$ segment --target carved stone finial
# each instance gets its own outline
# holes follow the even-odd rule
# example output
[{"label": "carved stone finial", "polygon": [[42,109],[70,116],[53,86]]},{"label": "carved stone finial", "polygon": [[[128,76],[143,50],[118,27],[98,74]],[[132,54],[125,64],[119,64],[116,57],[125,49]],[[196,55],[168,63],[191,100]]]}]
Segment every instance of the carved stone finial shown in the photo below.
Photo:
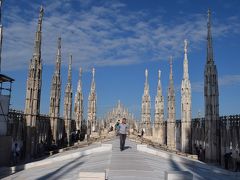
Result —
[{"label": "carved stone finial", "polygon": [[208,20],[210,20],[211,14],[211,10],[209,8],[208,10]]},{"label": "carved stone finial", "polygon": [[173,56],[170,56],[169,59],[170,66],[172,67],[173,61]]},{"label": "carved stone finial", "polygon": [[58,49],[61,49],[61,37],[58,37]]},{"label": "carved stone finial", "polygon": [[184,41],[184,53],[187,54],[187,50],[188,42],[186,38]]},{"label": "carved stone finial", "polygon": [[93,79],[95,76],[95,68],[93,68],[92,71]]},{"label": "carved stone finial", "polygon": [[173,56],[171,56],[169,57],[170,69],[170,79],[173,79],[173,69],[172,71],[173,63]]},{"label": "carved stone finial", "polygon": [[71,78],[72,68],[72,56],[73,55],[69,54],[69,61],[68,74],[68,83],[71,83],[71,80],[72,76]]},{"label": "carved stone finial", "polygon": [[82,75],[82,68],[80,66],[79,71],[79,76],[81,79]]},{"label": "carved stone finial", "polygon": [[158,70],[158,77],[160,81],[161,75],[161,70]]},{"label": "carved stone finial", "polygon": [[39,19],[39,24],[43,23],[42,22],[44,11],[42,4],[40,8]]},{"label": "carved stone finial", "polygon": [[69,58],[70,56],[69,60],[69,64],[71,67],[72,63],[72,54],[69,54]]}]

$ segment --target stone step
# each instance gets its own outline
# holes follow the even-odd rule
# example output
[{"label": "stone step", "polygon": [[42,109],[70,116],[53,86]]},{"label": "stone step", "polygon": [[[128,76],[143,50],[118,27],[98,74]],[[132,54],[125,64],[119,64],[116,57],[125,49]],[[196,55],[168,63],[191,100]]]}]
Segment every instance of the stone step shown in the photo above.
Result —
[{"label": "stone step", "polygon": [[159,174],[158,173],[153,171],[135,170],[129,170],[123,169],[125,170],[109,170],[109,171],[107,176],[108,180],[125,180],[123,179],[130,180],[156,180],[163,179],[164,177],[163,175]]}]

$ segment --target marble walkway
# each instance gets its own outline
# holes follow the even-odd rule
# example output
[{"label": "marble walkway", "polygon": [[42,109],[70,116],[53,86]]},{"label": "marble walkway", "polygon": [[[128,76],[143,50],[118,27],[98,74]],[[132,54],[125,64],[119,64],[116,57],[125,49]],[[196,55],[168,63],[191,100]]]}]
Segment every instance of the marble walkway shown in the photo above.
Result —
[{"label": "marble walkway", "polygon": [[[52,163],[30,168],[16,173],[3,179],[7,180],[12,179],[16,179],[33,180],[31,179],[44,180],[62,179],[66,180],[75,179],[80,179],[81,173],[106,173],[108,180],[155,180],[164,179],[164,175],[165,171],[188,171],[193,174],[193,180],[199,180],[203,179],[212,180],[228,180],[237,179],[232,176],[223,174],[201,167],[196,167],[172,160],[168,158],[164,158],[146,153],[137,150],[137,144],[127,139],[126,142],[126,146],[124,151],[120,151],[119,146],[119,139],[115,139],[104,143],[112,145],[112,150],[99,152],[74,158],[74,157]],[[61,158],[61,156],[86,150],[100,146],[101,145],[96,144],[88,147],[61,153],[50,158]]]}]

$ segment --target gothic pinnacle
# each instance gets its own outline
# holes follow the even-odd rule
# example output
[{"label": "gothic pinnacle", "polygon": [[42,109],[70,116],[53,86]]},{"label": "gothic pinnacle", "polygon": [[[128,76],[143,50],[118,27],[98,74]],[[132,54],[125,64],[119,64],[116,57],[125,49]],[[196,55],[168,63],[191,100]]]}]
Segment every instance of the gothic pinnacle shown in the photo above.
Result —
[{"label": "gothic pinnacle", "polygon": [[148,94],[149,89],[148,80],[148,71],[146,68],[145,73],[145,82],[144,93],[147,94]]},{"label": "gothic pinnacle", "polygon": [[95,77],[95,68],[93,68],[92,70],[93,80]]},{"label": "gothic pinnacle", "polygon": [[44,10],[42,5],[41,4],[40,11],[38,22],[38,31],[41,31],[42,29],[42,22]]},{"label": "gothic pinnacle", "polygon": [[[161,94],[161,92],[160,92],[161,91],[161,70],[158,70],[158,88],[157,89],[158,89],[157,94],[159,93]],[[160,90],[160,91],[159,90]]]},{"label": "gothic pinnacle", "polygon": [[92,71],[92,78],[91,91],[93,93],[95,93],[95,68],[93,68]]},{"label": "gothic pinnacle", "polygon": [[184,77],[182,78],[186,79],[189,79],[188,68],[188,63],[187,52],[188,42],[185,38],[184,43],[184,64],[183,62],[184,66]]},{"label": "gothic pinnacle", "polygon": [[158,81],[157,90],[157,94],[156,98],[162,96],[162,92],[161,83],[161,70],[158,70]]},{"label": "gothic pinnacle", "polygon": [[[41,53],[41,39],[42,39],[41,35],[42,27],[42,23],[44,11],[43,6],[41,6],[40,9],[38,23],[38,25],[35,38],[35,46],[34,55],[35,55],[39,56]],[[40,58],[39,60],[41,60]]]},{"label": "gothic pinnacle", "polygon": [[184,56],[185,58],[183,59],[187,59],[187,50],[188,42],[186,38],[184,41]]},{"label": "gothic pinnacle", "polygon": [[172,68],[173,64],[173,57],[171,55],[169,59],[170,67],[170,80],[173,80],[173,72]]},{"label": "gothic pinnacle", "polygon": [[58,40],[57,44],[58,44],[57,52],[56,61],[56,67],[55,72],[56,74],[60,74],[61,59],[61,37],[59,37]]},{"label": "gothic pinnacle", "polygon": [[82,77],[82,68],[80,66],[79,71],[79,79],[83,78]]},{"label": "gothic pinnacle", "polygon": [[147,83],[148,75],[148,70],[146,68],[145,73],[146,81]]},{"label": "gothic pinnacle", "polygon": [[208,63],[212,63],[213,61],[213,54],[212,41],[211,26],[211,12],[209,8],[208,13],[207,28],[208,29],[207,38],[207,61]]},{"label": "gothic pinnacle", "polygon": [[58,46],[57,55],[60,56],[61,54],[61,37],[59,37],[58,40]]},{"label": "gothic pinnacle", "polygon": [[79,93],[82,89],[82,69],[80,66],[79,71],[79,78],[77,91],[78,89]]},{"label": "gothic pinnacle", "polygon": [[158,70],[158,79],[160,82],[161,74],[161,70]]},{"label": "gothic pinnacle", "polygon": [[68,83],[71,83],[71,79],[72,67],[72,56],[70,53],[69,60],[68,75]]}]

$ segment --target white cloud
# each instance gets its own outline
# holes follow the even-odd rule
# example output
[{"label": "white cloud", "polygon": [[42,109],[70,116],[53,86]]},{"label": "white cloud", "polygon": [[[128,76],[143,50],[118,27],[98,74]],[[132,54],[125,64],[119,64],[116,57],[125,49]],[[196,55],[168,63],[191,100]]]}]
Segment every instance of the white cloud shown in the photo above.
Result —
[{"label": "white cloud", "polygon": [[240,85],[240,75],[226,75],[224,76],[219,78],[219,86],[223,86],[236,85]]},{"label": "white cloud", "polygon": [[[191,43],[191,49],[198,48],[199,44],[205,40],[206,32],[206,19],[205,15],[198,14],[192,15],[188,18],[176,19],[168,23],[163,22],[161,15],[154,17],[150,16],[150,12],[136,11],[132,12],[127,10],[125,4],[114,1],[114,3],[107,3],[109,2],[95,4],[91,1],[75,0],[74,2],[77,7],[73,7],[70,0],[52,2],[50,0],[46,2],[45,14],[43,24],[43,37],[42,56],[44,64],[55,64],[56,43],[57,38],[60,34],[62,38],[63,60],[63,64],[67,64],[67,56],[70,51],[73,55],[73,61],[74,67],[83,66],[85,69],[93,66],[115,66],[139,63],[146,61],[161,60],[167,60],[170,54],[176,57],[182,56],[183,39],[188,38]],[[4,17],[9,22],[4,28],[3,61],[3,68],[10,70],[26,68],[32,55],[34,36],[36,29],[38,12],[36,4],[31,5],[35,8],[26,9],[23,16],[19,11],[20,7],[8,8],[5,12]],[[225,35],[231,32],[239,33],[235,29],[240,26],[239,20],[235,17],[231,17],[224,23],[217,22],[214,27],[214,36],[216,37]]]}]

